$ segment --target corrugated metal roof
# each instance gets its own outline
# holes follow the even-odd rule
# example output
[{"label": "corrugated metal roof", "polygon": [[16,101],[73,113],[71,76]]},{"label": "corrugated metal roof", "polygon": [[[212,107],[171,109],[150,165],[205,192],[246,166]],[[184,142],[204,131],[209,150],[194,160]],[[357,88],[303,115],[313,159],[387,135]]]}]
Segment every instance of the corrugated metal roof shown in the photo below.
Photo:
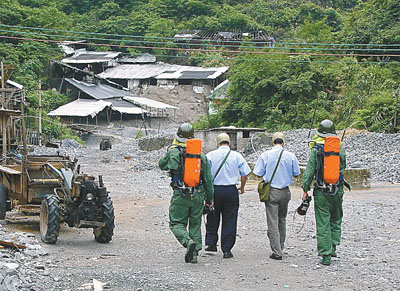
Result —
[{"label": "corrugated metal roof", "polygon": [[99,77],[113,79],[146,79],[154,77],[166,71],[174,71],[178,70],[181,66],[177,65],[161,63],[159,64],[141,64],[143,65],[135,64],[126,64],[115,66],[117,67],[110,68],[103,72],[98,75]]},{"label": "corrugated metal roof", "polygon": [[156,57],[150,54],[146,53],[136,57],[125,57],[118,60],[119,63],[135,64],[146,63],[155,63],[156,61]]},{"label": "corrugated metal roof", "polygon": [[209,79],[216,79],[230,68],[228,66],[222,67],[212,67],[208,68],[188,66],[183,66],[179,69],[174,72],[166,72],[157,76],[156,79],[196,79],[200,80]]},{"label": "corrugated metal roof", "polygon": [[50,116],[69,116],[82,117],[91,116],[92,118],[102,111],[107,107],[111,107],[112,110],[117,111],[124,114],[133,114],[137,115],[149,112],[145,110],[136,105],[124,100],[116,100],[110,99],[106,101],[102,100],[84,99],[79,99],[74,101],[60,107],[47,114]]},{"label": "corrugated metal roof", "polygon": [[137,107],[114,107],[113,105],[112,110],[117,111],[124,114],[131,114],[136,115],[146,113],[148,113],[148,111],[142,109],[142,108],[135,106]]},{"label": "corrugated metal roof", "polygon": [[47,114],[50,116],[69,116],[84,117],[89,116],[94,117],[108,106],[112,106],[111,102],[101,100],[83,99],[78,99],[60,107]]},{"label": "corrugated metal roof", "polygon": [[141,106],[145,106],[158,109],[178,109],[180,108],[171,105],[150,99],[142,97],[124,97],[123,99],[138,105]]},{"label": "corrugated metal roof", "polygon": [[91,63],[98,63],[107,62],[119,56],[121,52],[112,52],[114,51],[103,52],[87,51],[84,49],[80,49],[75,51],[74,55],[67,58],[65,58],[60,62],[63,62],[69,64],[76,64],[80,63],[84,64]]},{"label": "corrugated metal roof", "polygon": [[120,97],[129,96],[134,96],[132,93],[122,90],[103,84],[93,84],[68,78],[64,79],[69,83],[90,96],[96,99],[104,99]]},{"label": "corrugated metal roof", "polygon": [[112,103],[112,110],[117,111],[121,113],[128,114],[138,114],[147,113],[149,112],[136,105],[128,101],[122,100],[110,99],[106,100],[111,103]]},{"label": "corrugated metal roof", "polygon": [[217,71],[183,71],[181,75],[178,79],[206,79],[211,75],[215,73]]},{"label": "corrugated metal roof", "polygon": [[120,65],[108,69],[104,72],[97,75],[102,78],[115,79],[146,79],[150,78],[163,79],[215,79],[227,71],[230,67],[218,67],[206,68],[191,66],[184,66],[162,63],[158,64],[126,64]]}]

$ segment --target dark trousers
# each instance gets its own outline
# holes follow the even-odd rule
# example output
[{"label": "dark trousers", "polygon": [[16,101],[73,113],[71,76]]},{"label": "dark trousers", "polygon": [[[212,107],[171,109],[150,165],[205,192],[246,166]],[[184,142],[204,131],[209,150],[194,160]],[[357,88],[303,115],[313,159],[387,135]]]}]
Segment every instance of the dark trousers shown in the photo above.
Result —
[{"label": "dark trousers", "polygon": [[232,249],[236,241],[237,223],[239,204],[239,193],[235,185],[225,186],[220,186],[214,185],[214,204],[215,212],[210,212],[207,216],[206,232],[205,245],[216,245],[218,240],[218,230],[221,216],[222,214],[221,248],[223,252],[227,252]]}]

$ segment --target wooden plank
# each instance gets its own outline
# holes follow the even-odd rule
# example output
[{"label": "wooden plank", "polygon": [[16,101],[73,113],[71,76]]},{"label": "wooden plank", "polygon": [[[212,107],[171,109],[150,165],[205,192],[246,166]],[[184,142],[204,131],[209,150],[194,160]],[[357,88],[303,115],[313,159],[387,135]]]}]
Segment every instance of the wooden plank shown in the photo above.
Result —
[{"label": "wooden plank", "polygon": [[5,247],[9,247],[19,249],[26,249],[26,246],[19,244],[9,241],[6,241],[0,240],[0,245],[4,246]]},{"label": "wooden plank", "polygon": [[16,175],[20,175],[21,173],[22,172],[9,168],[4,166],[0,166],[0,172],[9,173],[7,174]]}]

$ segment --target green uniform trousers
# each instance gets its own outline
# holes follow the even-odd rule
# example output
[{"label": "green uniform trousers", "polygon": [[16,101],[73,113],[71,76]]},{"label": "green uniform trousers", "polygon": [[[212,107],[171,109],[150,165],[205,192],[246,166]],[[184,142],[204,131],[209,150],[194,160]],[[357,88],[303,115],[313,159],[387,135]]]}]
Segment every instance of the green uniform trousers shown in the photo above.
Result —
[{"label": "green uniform trousers", "polygon": [[201,223],[204,204],[204,193],[197,192],[192,199],[189,195],[183,196],[179,190],[174,190],[169,209],[169,226],[176,238],[181,244],[182,246],[186,247],[189,239],[193,240],[196,244],[196,248],[193,256],[198,256],[198,251],[202,249]]},{"label": "green uniform trousers", "polygon": [[337,194],[335,195],[324,195],[320,189],[314,189],[314,205],[317,233],[317,244],[318,254],[325,256],[330,256],[333,251],[333,246],[339,245],[341,240],[341,226],[343,214],[342,204],[343,200],[343,186],[341,185]]}]

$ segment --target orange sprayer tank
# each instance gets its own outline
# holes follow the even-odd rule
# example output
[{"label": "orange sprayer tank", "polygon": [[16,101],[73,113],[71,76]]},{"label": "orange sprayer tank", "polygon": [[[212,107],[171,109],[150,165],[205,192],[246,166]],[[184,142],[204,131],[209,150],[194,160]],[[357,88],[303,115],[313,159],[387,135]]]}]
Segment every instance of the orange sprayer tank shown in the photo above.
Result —
[{"label": "orange sprayer tank", "polygon": [[186,141],[186,151],[184,169],[184,177],[183,179],[186,186],[191,187],[196,187],[199,183],[200,179],[201,163],[201,157],[202,141],[199,139],[190,139]]},{"label": "orange sprayer tank", "polygon": [[325,137],[324,150],[324,166],[323,177],[324,181],[328,184],[334,184],[338,183],[339,179],[340,171],[340,155],[339,157],[340,149],[340,141],[339,137],[335,136]]}]

